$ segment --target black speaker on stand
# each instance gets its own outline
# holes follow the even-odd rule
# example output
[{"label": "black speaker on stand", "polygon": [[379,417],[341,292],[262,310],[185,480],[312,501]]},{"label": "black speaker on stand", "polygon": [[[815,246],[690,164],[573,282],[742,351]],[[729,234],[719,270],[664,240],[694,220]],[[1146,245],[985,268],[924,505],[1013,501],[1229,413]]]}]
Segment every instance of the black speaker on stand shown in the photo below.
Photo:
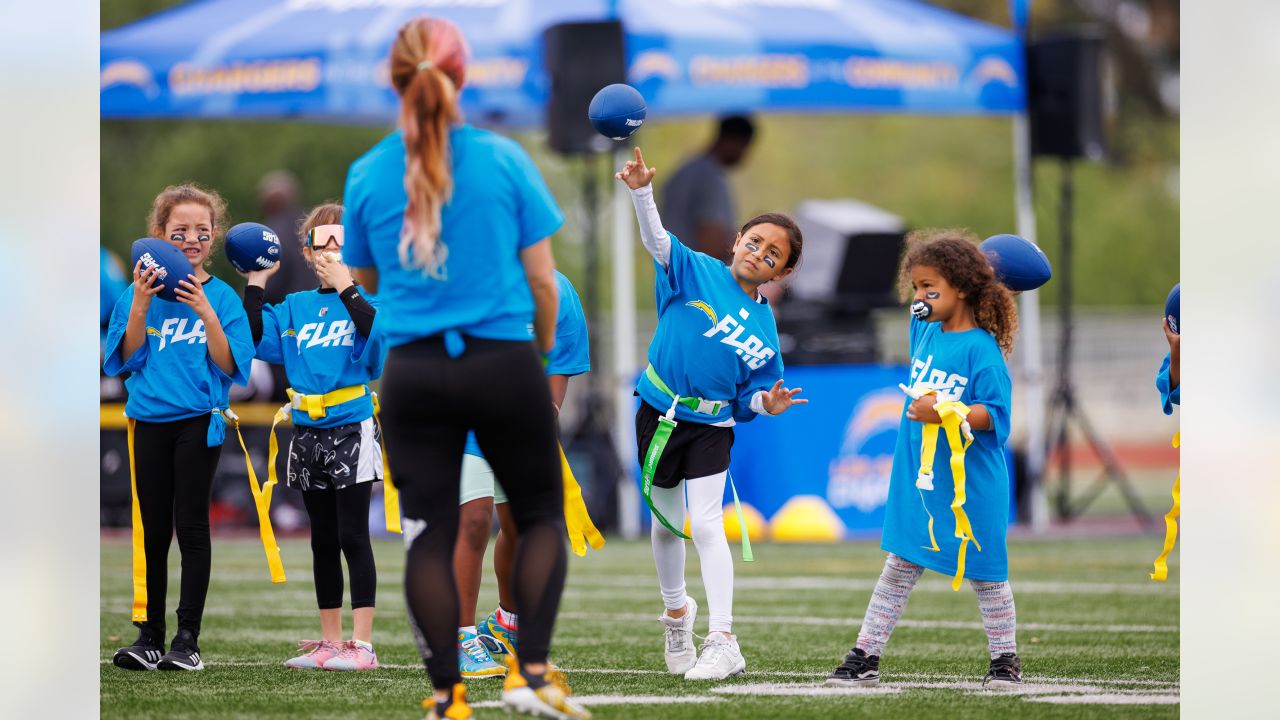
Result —
[{"label": "black speaker on stand", "polygon": [[[613,143],[596,132],[588,120],[588,107],[595,93],[606,85],[625,82],[625,58],[621,23],[616,21],[558,24],[544,32],[544,61],[552,85],[547,107],[548,145],[564,155],[580,157],[586,219],[585,228],[585,280],[582,292],[592,358],[601,358],[597,321],[600,316],[599,277],[599,239],[600,156],[613,148]],[[602,388],[598,371],[586,374],[581,419],[574,431],[566,434],[565,448],[573,457],[589,459],[575,466],[589,511],[597,527],[603,531],[616,527],[618,482],[625,476],[610,432],[611,406],[609,388]]]},{"label": "black speaker on stand", "polygon": [[[1032,156],[1057,157],[1060,161],[1060,255],[1056,270],[1060,294],[1059,309],[1060,321],[1059,358],[1056,387],[1050,401],[1047,429],[1051,445],[1050,453],[1058,452],[1059,485],[1056,503],[1059,516],[1066,521],[1080,515],[1111,482],[1121,492],[1133,515],[1145,528],[1153,521],[1112,450],[1096,430],[1078,401],[1071,375],[1072,340],[1074,335],[1073,250],[1073,166],[1076,159],[1100,160],[1105,156],[1104,117],[1103,35],[1095,30],[1081,30],[1041,36],[1028,45],[1028,82]],[[1072,420],[1077,424],[1085,439],[1103,463],[1103,473],[1079,499],[1071,498],[1071,461],[1069,449],[1069,433]]]}]

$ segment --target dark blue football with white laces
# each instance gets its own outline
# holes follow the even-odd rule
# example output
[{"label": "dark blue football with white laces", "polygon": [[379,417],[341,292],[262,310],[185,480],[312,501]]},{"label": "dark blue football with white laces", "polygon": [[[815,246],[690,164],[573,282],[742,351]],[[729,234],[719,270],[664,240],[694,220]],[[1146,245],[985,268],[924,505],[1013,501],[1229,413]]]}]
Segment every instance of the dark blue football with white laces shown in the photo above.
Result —
[{"label": "dark blue football with white laces", "polygon": [[1015,291],[1027,291],[1036,289],[1047,283],[1052,278],[1052,268],[1046,255],[1038,246],[1022,237],[1010,234],[999,234],[988,238],[981,243],[980,248],[988,258],[1001,282],[1008,288]]},{"label": "dark blue football with white laces", "polygon": [[141,261],[143,271],[151,267],[159,267],[154,284],[164,286],[157,295],[165,300],[178,301],[175,292],[178,288],[178,282],[193,273],[193,267],[183,252],[168,242],[155,238],[144,238],[134,241],[131,250],[131,261],[135,266]]},{"label": "dark blue football with white laces", "polygon": [[1167,297],[1164,310],[1165,317],[1170,318],[1169,322],[1171,331],[1176,334],[1180,334],[1180,283],[1177,283],[1172,289]]},{"label": "dark blue football with white laces", "polygon": [[631,136],[642,126],[647,114],[647,110],[644,98],[636,89],[626,84],[616,83],[607,86],[598,91],[591,101],[588,111],[589,120],[597,132],[613,140],[622,140]]},{"label": "dark blue football with white laces", "polygon": [[274,232],[266,226],[256,222],[245,222],[233,226],[226,234],[226,251],[228,259],[236,270],[243,272],[271,269],[279,260],[281,251],[280,240]]}]

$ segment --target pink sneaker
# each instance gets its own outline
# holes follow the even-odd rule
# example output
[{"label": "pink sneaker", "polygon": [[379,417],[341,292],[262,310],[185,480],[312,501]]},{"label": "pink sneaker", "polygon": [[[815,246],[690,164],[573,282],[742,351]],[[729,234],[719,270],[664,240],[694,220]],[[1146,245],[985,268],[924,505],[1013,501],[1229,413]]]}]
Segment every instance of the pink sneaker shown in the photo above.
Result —
[{"label": "pink sneaker", "polygon": [[352,640],[342,643],[338,653],[322,664],[324,669],[334,671],[353,671],[372,670],[378,667],[376,654],[371,645]]},{"label": "pink sneaker", "polygon": [[284,662],[284,666],[295,669],[322,669],[326,662],[339,654],[342,648],[342,644],[321,640],[307,640],[298,642],[299,649],[303,652],[298,656]]}]

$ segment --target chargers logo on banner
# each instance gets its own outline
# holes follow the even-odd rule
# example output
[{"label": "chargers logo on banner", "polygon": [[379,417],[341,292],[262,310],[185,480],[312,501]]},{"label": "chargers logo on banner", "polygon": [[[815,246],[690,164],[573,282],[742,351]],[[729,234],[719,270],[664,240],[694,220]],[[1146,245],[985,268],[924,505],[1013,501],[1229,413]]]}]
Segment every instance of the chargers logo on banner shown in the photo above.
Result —
[{"label": "chargers logo on banner", "polygon": [[904,395],[895,388],[874,391],[865,396],[854,408],[846,428],[839,455],[829,464],[827,501],[836,510],[853,507],[862,512],[871,512],[884,506],[887,501],[897,431],[904,405]]}]

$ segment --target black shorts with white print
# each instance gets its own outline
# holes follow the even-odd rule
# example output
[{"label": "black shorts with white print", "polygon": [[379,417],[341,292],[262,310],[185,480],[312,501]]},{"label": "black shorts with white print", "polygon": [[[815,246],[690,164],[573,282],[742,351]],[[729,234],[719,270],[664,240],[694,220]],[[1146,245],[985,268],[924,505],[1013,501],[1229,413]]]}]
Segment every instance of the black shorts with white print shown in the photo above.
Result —
[{"label": "black shorts with white print", "polygon": [[370,418],[360,422],[325,428],[296,425],[294,436],[290,444],[286,486],[303,491],[341,489],[357,483],[382,479],[383,469],[380,432],[374,420]]}]

